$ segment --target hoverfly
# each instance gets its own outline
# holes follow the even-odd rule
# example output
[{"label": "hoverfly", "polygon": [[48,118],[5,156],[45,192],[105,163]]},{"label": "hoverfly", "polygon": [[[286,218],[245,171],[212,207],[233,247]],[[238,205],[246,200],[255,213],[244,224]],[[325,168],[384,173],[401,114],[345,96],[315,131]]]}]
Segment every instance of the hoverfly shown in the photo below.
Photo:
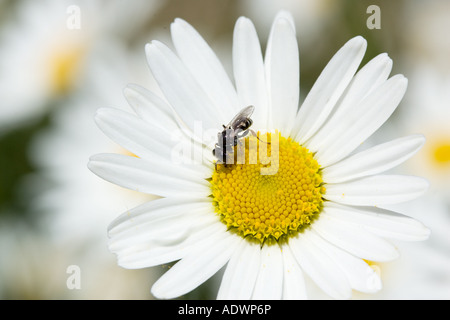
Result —
[{"label": "hoverfly", "polygon": [[250,105],[244,108],[232,119],[228,125],[223,125],[223,131],[218,133],[218,141],[215,145],[215,147],[212,151],[213,155],[217,158],[216,166],[217,163],[226,165],[230,163],[234,163],[234,146],[238,145],[239,139],[243,138],[249,134],[249,132],[256,137],[256,135],[253,131],[249,129],[253,122],[250,117],[254,111],[255,107]]}]

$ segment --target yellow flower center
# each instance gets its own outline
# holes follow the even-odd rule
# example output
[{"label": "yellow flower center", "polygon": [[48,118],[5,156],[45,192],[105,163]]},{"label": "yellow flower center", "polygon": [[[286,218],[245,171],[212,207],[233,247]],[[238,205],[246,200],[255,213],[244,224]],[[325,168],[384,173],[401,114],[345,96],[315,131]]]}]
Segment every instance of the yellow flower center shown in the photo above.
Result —
[{"label": "yellow flower center", "polygon": [[446,164],[450,164],[450,142],[445,142],[447,143],[441,143],[436,145],[434,149],[433,159],[439,164],[443,165]]},{"label": "yellow flower center", "polygon": [[[216,211],[228,229],[251,241],[257,241],[263,244],[272,244],[283,241],[303,230],[307,226],[316,218],[322,209],[323,201],[322,196],[325,192],[322,181],[320,167],[310,151],[290,138],[284,138],[278,133],[268,134],[261,137],[258,132],[259,139],[248,137],[241,140],[242,148],[234,147],[235,164],[223,164],[217,163],[211,179],[212,196]],[[239,161],[239,150],[245,150],[245,161]]]},{"label": "yellow flower center", "polygon": [[71,90],[79,74],[80,70],[80,66],[84,57],[84,53],[83,49],[77,48],[68,48],[70,49],[58,51],[53,54],[50,59],[51,81],[51,85],[54,93],[58,95],[65,94]]}]

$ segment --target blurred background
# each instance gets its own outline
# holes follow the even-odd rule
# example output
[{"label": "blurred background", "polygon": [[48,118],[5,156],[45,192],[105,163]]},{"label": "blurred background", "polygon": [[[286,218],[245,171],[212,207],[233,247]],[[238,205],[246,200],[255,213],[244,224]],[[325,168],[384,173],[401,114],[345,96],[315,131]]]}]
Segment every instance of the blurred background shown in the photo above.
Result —
[{"label": "blurred background", "polygon": [[[98,108],[107,106],[128,109],[122,90],[129,83],[137,83],[151,90],[158,90],[146,64],[144,46],[154,38],[170,45],[170,23],[177,17],[183,18],[198,30],[217,54],[231,76],[231,48],[234,23],[239,16],[247,16],[254,22],[264,51],[272,19],[280,9],[288,9],[295,18],[300,51],[302,100],[330,58],[350,38],[360,34],[368,40],[368,47],[363,64],[382,52],[387,52],[394,62],[392,74],[403,73],[409,80],[408,90],[398,109],[385,125],[370,139],[368,145],[415,133],[423,133],[428,140],[421,151],[394,171],[426,177],[431,183],[430,190],[421,199],[393,208],[421,221],[433,231],[429,240],[419,243],[397,243],[401,256],[398,260],[377,266],[385,287],[376,295],[353,294],[355,299],[450,299],[450,36],[450,2],[445,0],[425,1],[325,0],[65,0],[0,0],[0,299],[154,299],[149,288],[170,265],[138,270],[126,270],[118,267],[114,255],[108,252],[106,229],[109,223],[122,212],[152,198],[107,183],[91,173],[85,165],[91,155],[104,152],[127,152],[106,138],[94,124],[93,115]],[[216,276],[182,299],[215,299],[220,278]],[[312,298],[326,298],[309,282]]]}]

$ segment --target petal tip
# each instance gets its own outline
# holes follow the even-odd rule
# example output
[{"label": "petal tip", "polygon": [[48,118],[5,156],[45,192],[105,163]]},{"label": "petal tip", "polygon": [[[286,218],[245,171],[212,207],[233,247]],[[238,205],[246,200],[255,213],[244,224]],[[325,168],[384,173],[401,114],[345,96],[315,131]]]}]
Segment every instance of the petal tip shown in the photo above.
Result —
[{"label": "petal tip", "polygon": [[145,47],[145,51],[147,55],[151,54],[160,47],[165,45],[159,41],[157,40],[152,40],[152,41],[146,44]]},{"label": "petal tip", "polygon": [[418,133],[420,134],[415,134],[414,136],[417,142],[417,148],[419,149],[423,147],[423,146],[426,142],[426,138],[424,134],[422,134]]},{"label": "petal tip", "polygon": [[288,23],[292,28],[295,33],[295,24],[294,19],[291,13],[292,12],[290,12],[286,10],[280,10],[275,17],[274,22],[274,23],[278,23],[280,21],[284,23]]},{"label": "petal tip", "polygon": [[360,35],[357,36],[351,39],[346,43],[349,45],[351,45],[357,47],[361,47],[365,49],[367,46],[367,40],[363,37]]},{"label": "petal tip", "polygon": [[179,28],[182,28],[187,26],[189,24],[184,20],[178,17],[174,19],[174,20],[170,25],[170,27],[172,35],[177,32]]},{"label": "petal tip", "polygon": [[242,28],[246,26],[253,25],[250,19],[244,16],[240,16],[237,20],[236,23],[236,27],[234,28]]},{"label": "petal tip", "polygon": [[183,19],[178,17],[176,17],[172,23],[172,24],[176,24],[185,23],[187,22]]}]

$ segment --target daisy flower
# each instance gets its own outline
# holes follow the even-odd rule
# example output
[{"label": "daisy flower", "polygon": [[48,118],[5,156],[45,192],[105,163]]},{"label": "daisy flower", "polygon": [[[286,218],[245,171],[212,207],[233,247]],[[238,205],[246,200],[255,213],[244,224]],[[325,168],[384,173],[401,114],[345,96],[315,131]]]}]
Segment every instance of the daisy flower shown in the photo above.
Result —
[{"label": "daisy flower", "polygon": [[389,210],[398,210],[407,212],[411,217],[419,218],[433,231],[428,240],[419,243],[403,242],[397,242],[396,245],[402,253],[398,260],[387,263],[371,263],[372,267],[377,269],[383,282],[383,290],[372,295],[355,293],[352,298],[361,299],[411,299],[415,300],[422,299],[450,299],[450,257],[448,253],[450,249],[450,239],[447,234],[450,227],[450,215],[445,202],[436,195],[432,196],[428,191],[425,196],[410,202],[386,206]]},{"label": "daisy flower", "polygon": [[[450,110],[449,106],[450,100],[450,77],[446,74],[442,74],[426,66],[422,66],[413,70],[411,78],[411,85],[412,89],[408,96],[408,104],[410,110],[414,111],[412,115],[408,117],[399,117],[396,128],[400,132],[411,132],[418,129],[427,136],[427,142],[420,152],[409,162],[405,169],[409,172],[416,172],[419,168],[431,183],[430,194],[434,195],[438,195],[444,200],[448,202],[450,194],[449,182],[450,180],[450,130],[448,126],[448,119],[450,119]],[[405,114],[408,110],[402,110]]]},{"label": "daisy flower", "polygon": [[[152,287],[151,291],[157,298],[175,298],[193,290],[226,265],[218,295],[218,299],[303,299],[307,297],[305,282],[307,276],[331,298],[350,298],[353,290],[370,293],[381,289],[380,278],[367,261],[388,261],[397,258],[398,252],[389,239],[425,240],[430,232],[423,224],[399,213],[381,209],[377,206],[408,201],[422,195],[429,184],[423,179],[414,176],[378,175],[411,157],[425,143],[422,135],[407,136],[355,153],[356,149],[390,117],[405,93],[407,81],[401,74],[388,78],[393,63],[386,54],[378,55],[357,72],[366,48],[366,41],[358,36],[347,42],[330,60],[299,108],[299,55],[293,18],[288,12],[282,11],[276,17],[271,28],[264,59],[256,31],[251,21],[243,16],[237,20],[233,37],[233,84],[215,55],[201,36],[185,21],[177,18],[170,28],[176,53],[156,40],[145,46],[148,64],[165,97],[160,97],[136,85],[129,86],[123,91],[135,114],[109,108],[100,109],[96,115],[96,122],[104,133],[135,155],[98,154],[91,157],[88,166],[95,174],[113,183],[145,193],[156,194],[164,198],[143,204],[122,214],[109,225],[109,249],[117,255],[119,265],[128,268],[143,268],[178,261]],[[254,105],[252,129],[258,132],[257,140],[252,134],[240,140],[237,148],[256,151],[261,155],[254,160],[250,151],[245,153],[245,164],[223,164],[212,156],[214,143],[201,135],[214,130],[215,136],[243,107]]]},{"label": "daisy flower", "polygon": [[[152,275],[144,270],[134,273],[114,265],[109,259],[111,255],[107,250],[93,252],[91,247],[86,251],[87,246],[72,246],[62,242],[57,243],[50,240],[46,234],[39,232],[24,223],[3,218],[0,228],[0,252],[2,259],[0,259],[0,298],[6,300],[17,299],[21,300],[72,299],[146,299],[149,291],[135,286],[144,281],[152,281]],[[70,289],[67,284],[71,274],[67,272],[70,266],[76,266],[80,268],[79,289]]]},{"label": "daisy flower", "polygon": [[403,134],[418,131],[422,132],[427,138],[427,142],[417,155],[408,163],[407,172],[415,172],[420,168],[422,173],[430,182],[430,194],[439,194],[447,203],[450,198],[450,129],[448,125],[450,117],[450,65],[448,57],[450,50],[450,39],[443,35],[450,27],[450,21],[447,13],[450,9],[450,2],[434,1],[427,6],[419,2],[415,2],[406,7],[407,11],[404,17],[405,27],[401,34],[405,47],[402,53],[403,64],[409,69],[410,89],[405,96],[405,108],[400,108],[400,116],[396,118],[395,128],[399,134]]},{"label": "daisy flower", "polygon": [[[29,149],[30,160],[37,169],[37,173],[27,177],[24,185],[32,194],[31,206],[36,214],[41,215],[39,220],[48,235],[56,241],[67,241],[77,245],[81,239],[86,239],[104,246],[104,235],[102,231],[114,215],[114,211],[119,212],[155,197],[136,192],[113,185],[91,174],[86,168],[84,160],[98,150],[126,154],[130,153],[103,135],[99,131],[92,117],[99,105],[125,106],[122,110],[131,111],[121,93],[123,86],[130,81],[141,81],[147,83],[152,87],[156,86],[147,72],[138,72],[134,62],[136,54],[134,51],[116,50],[114,59],[105,59],[96,66],[95,72],[85,84],[84,90],[80,90],[77,95],[66,101],[62,101],[50,118],[50,125],[34,136]],[[39,188],[43,181],[47,182],[48,188]],[[127,65],[123,61],[133,61]],[[78,198],[84,198],[82,202]]]}]

